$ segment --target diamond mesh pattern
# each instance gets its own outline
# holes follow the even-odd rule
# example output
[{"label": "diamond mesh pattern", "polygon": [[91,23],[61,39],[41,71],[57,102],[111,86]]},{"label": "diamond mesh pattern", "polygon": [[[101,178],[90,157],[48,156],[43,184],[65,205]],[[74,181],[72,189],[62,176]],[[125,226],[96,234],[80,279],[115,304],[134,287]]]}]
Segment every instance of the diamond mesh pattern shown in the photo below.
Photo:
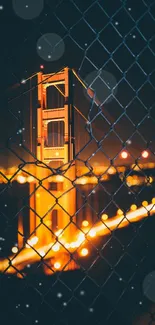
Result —
[{"label": "diamond mesh pattern", "polygon": [[[49,324],[56,325],[87,324],[131,324],[135,325],[155,324],[155,291],[151,277],[147,291],[143,284],[145,277],[154,270],[154,222],[155,140],[154,132],[155,118],[154,107],[155,89],[155,1],[151,0],[103,0],[69,0],[53,1],[47,0],[44,5],[44,9],[39,18],[30,21],[32,32],[24,34],[23,41],[4,59],[10,79],[15,85],[13,96],[8,101],[4,119],[8,121],[8,128],[4,132],[5,140],[1,142],[0,202],[1,230],[1,266],[3,259],[6,263],[1,271],[1,289],[2,295],[1,318],[4,324],[10,324],[13,316],[16,324]],[[64,54],[58,61],[45,63],[48,72],[57,72],[67,65],[77,71],[74,77],[75,150],[76,179],[69,179],[67,173],[72,163],[61,167],[57,170],[49,167],[42,161],[38,161],[35,156],[36,116],[33,112],[31,125],[29,125],[30,104],[37,109],[36,95],[38,86],[35,77],[18,88],[21,78],[21,69],[15,60],[18,50],[23,61],[37,70],[35,49],[37,40],[48,32],[58,33],[65,45]],[[29,240],[29,226],[27,218],[33,212],[38,221],[34,231],[31,235],[35,235],[37,228],[43,227],[46,234],[51,237],[51,242],[44,252],[41,246],[38,250]],[[57,205],[68,221],[58,236],[51,228],[51,224],[45,221]],[[59,196],[57,192],[50,192],[47,183],[57,173],[63,177],[69,189]],[[84,239],[71,250],[61,239],[61,234],[65,237],[70,227]],[[30,203],[30,197],[34,195],[39,197],[43,192],[47,193],[49,205],[43,209],[42,216]],[[76,215],[70,215],[61,202],[74,188],[76,192]],[[55,256],[51,255],[51,250],[58,246],[63,253],[60,257],[61,261],[61,269],[57,271],[53,259],[59,260],[59,252],[55,251]],[[23,261],[16,262],[26,247],[32,250],[32,258],[25,257],[24,266]],[[49,175],[41,179],[37,179],[35,169],[49,170]],[[24,239],[24,247],[16,249],[17,230]],[[26,48],[31,48],[31,65],[27,58]],[[24,228],[19,231],[18,223],[22,214]],[[88,229],[81,226],[84,220],[91,221]],[[33,180],[37,186],[30,188],[31,181],[24,182],[24,178]],[[9,252],[14,245],[14,256]],[[130,215],[138,213],[139,219]],[[127,159],[123,159],[122,153],[127,154]],[[93,234],[95,228],[95,235],[90,236],[90,230]],[[78,79],[87,87],[82,86]]]}]

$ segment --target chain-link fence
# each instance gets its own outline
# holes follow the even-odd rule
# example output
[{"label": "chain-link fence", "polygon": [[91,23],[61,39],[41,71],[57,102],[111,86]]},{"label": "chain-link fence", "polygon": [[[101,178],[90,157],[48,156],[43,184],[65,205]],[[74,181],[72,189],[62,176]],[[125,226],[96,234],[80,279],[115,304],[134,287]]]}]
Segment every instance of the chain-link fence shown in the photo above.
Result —
[{"label": "chain-link fence", "polygon": [[[1,130],[0,177],[0,230],[1,312],[0,316],[3,324],[9,324],[13,321],[17,324],[50,324],[54,325],[89,324],[152,325],[155,321],[154,255],[155,167],[155,138],[154,134],[155,112],[154,102],[155,94],[155,0],[98,0],[26,1],[12,0],[12,9],[1,6],[1,10],[8,11],[13,32],[19,31],[19,38],[14,37],[15,46],[14,50],[9,31],[9,43],[6,29],[6,44],[3,71],[5,75],[1,89],[7,91],[2,110]],[[2,16],[2,29],[6,22],[6,18]],[[39,65],[43,74],[37,73]]]}]

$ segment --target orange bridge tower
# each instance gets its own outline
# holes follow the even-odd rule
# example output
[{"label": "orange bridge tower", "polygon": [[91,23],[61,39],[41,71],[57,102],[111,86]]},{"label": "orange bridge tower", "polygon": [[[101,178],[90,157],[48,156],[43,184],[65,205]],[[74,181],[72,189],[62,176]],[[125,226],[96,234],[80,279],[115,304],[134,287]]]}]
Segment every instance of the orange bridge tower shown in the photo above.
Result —
[{"label": "orange bridge tower", "polygon": [[[74,154],[75,150],[74,125],[74,119],[72,86],[72,70],[67,67],[57,73],[45,74],[39,72],[37,76],[38,80],[38,98],[37,121],[37,134],[36,157],[38,161],[35,171],[36,182],[30,184],[30,230],[30,235],[37,236],[39,246],[45,245],[50,243],[55,233],[64,229],[66,241],[73,233],[73,219],[75,223],[76,201],[76,191],[72,183],[75,179],[75,167]],[[56,91],[61,99],[54,108],[54,95]],[[22,240],[20,235],[18,235],[18,247],[22,246]],[[19,221],[18,231],[20,234],[23,226]]]}]

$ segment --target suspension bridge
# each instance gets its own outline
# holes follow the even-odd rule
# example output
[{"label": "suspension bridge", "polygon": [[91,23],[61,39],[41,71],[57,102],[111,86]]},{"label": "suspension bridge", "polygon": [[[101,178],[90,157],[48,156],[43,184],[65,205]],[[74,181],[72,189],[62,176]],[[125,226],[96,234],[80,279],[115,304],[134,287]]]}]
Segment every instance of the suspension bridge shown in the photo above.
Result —
[{"label": "suspension bridge", "polygon": [[[97,106],[101,105],[95,97],[93,90],[85,85],[73,69],[66,68],[54,74],[44,74],[41,72],[37,73],[38,106],[37,111],[37,135],[34,143],[32,135],[32,107],[30,107],[30,153],[35,146],[35,162],[31,163],[24,163],[19,166],[8,169],[1,168],[0,183],[6,183],[16,181],[20,184],[29,183],[29,206],[30,210],[29,217],[29,237],[25,239],[24,234],[24,223],[22,211],[18,214],[18,245],[12,249],[13,255],[5,259],[0,260],[0,271],[6,273],[15,273],[22,278],[22,272],[27,264],[43,261],[43,269],[46,274],[52,274],[58,270],[62,270],[75,269],[80,267],[80,258],[84,258],[89,255],[89,251],[87,247],[87,242],[95,240],[101,236],[109,235],[114,229],[126,227],[132,222],[136,222],[155,213],[154,198],[150,204],[144,204],[140,207],[133,208],[125,214],[120,209],[119,214],[109,219],[105,214],[94,224],[89,215],[85,216],[81,227],[77,226],[76,203],[76,185],[95,184],[108,181],[111,177],[117,173],[121,176],[124,173],[129,170],[139,171],[147,169],[155,169],[155,163],[149,160],[149,154],[148,150],[142,151],[141,156],[146,161],[140,164],[135,163],[131,165],[124,163],[128,157],[127,150],[122,149],[119,154],[123,161],[122,165],[116,167],[109,165],[90,166],[87,162],[84,166],[77,166],[76,162],[75,147],[74,112],[76,111],[85,121],[87,126],[91,125],[91,121],[85,117],[73,103],[72,84],[73,74],[87,91],[88,93]],[[151,184],[155,181],[153,176],[147,177],[144,175],[138,176],[129,174],[125,179],[126,184],[128,187]],[[55,87],[63,98],[63,106],[58,108],[49,108],[47,97],[49,87]]]}]

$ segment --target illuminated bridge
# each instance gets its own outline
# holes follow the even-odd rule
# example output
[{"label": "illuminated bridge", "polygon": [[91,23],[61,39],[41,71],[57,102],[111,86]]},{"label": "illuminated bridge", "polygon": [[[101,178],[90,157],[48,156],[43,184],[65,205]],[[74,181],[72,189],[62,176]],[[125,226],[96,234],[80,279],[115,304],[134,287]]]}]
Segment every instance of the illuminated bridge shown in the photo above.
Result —
[{"label": "illuminated bridge", "polygon": [[[89,255],[88,243],[108,234],[114,229],[126,227],[132,222],[136,222],[154,213],[155,209],[155,200],[153,197],[151,202],[143,201],[139,208],[133,203],[128,212],[124,213],[122,209],[118,209],[117,214],[109,219],[107,214],[103,213],[96,217],[95,222],[87,212],[80,225],[78,221],[77,206],[77,186],[93,185],[92,192],[95,191],[95,187],[101,182],[108,182],[115,175],[130,188],[144,184],[148,186],[154,182],[154,175],[146,176],[143,170],[151,170],[155,168],[155,162],[150,159],[150,154],[148,150],[143,150],[138,158],[138,162],[130,159],[130,155],[126,149],[121,149],[118,154],[119,162],[116,166],[109,164],[92,163],[87,162],[80,165],[80,160],[76,154],[75,145],[74,116],[75,110],[84,119],[89,133],[89,127],[91,123],[80,111],[73,103],[72,97],[72,74],[76,77],[83,87],[87,88],[79,78],[74,70],[66,68],[55,74],[42,74],[41,72],[37,74],[38,104],[37,113],[36,139],[35,140],[30,133],[30,152],[35,148],[35,153],[33,157],[33,161],[26,163],[22,163],[17,167],[13,167],[6,169],[2,166],[0,177],[0,183],[10,183],[16,181],[21,184],[29,183],[29,237],[25,238],[24,222],[22,211],[18,216],[18,245],[12,248],[13,255],[7,259],[0,260],[0,271],[8,273],[17,273],[20,278],[25,267],[28,263],[34,263],[44,260],[43,268],[46,274],[51,274],[57,270],[65,270],[79,268],[80,263],[79,260]],[[49,109],[48,96],[48,91],[50,87],[56,89],[61,95],[63,99],[60,107]],[[32,113],[30,109],[30,130],[32,133]],[[92,99],[94,95],[92,90],[88,88],[88,94]],[[97,98],[94,103],[99,106]],[[131,171],[136,172],[131,175]]]}]

